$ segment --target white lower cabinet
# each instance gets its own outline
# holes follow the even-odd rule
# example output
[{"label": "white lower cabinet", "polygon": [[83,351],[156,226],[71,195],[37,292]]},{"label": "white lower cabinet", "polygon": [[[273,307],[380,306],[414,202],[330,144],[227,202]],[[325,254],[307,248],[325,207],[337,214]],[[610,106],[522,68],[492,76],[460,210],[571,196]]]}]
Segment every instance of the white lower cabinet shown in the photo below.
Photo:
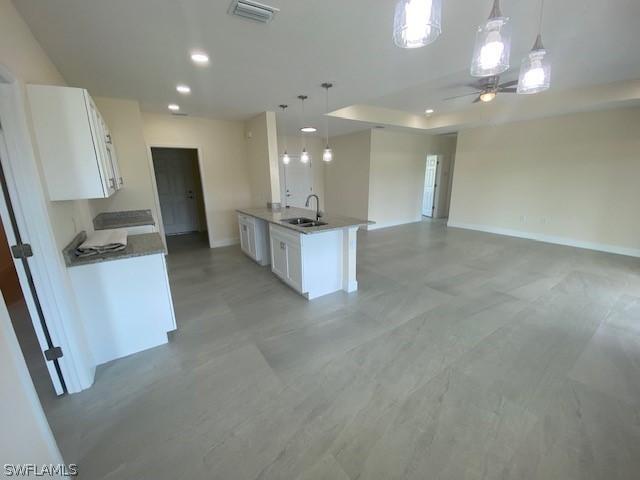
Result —
[{"label": "white lower cabinet", "polygon": [[272,225],[271,230],[270,237],[272,257],[271,262],[273,272],[300,293],[305,293],[303,278],[303,267],[301,245],[301,234],[280,229]]},{"label": "white lower cabinet", "polygon": [[311,234],[304,234],[285,228],[270,223],[271,264],[273,272],[283,281],[310,300],[342,289],[342,269],[343,263],[342,248],[343,230],[337,230]]},{"label": "white lower cabinet", "polygon": [[164,256],[164,254],[150,255],[96,263],[68,268],[80,311],[85,334],[96,363],[100,364],[154,347],[168,342],[167,332],[177,329]]},{"label": "white lower cabinet", "polygon": [[241,250],[260,265],[264,266],[269,264],[270,260],[268,232],[268,225],[266,221],[242,214],[238,214]]}]

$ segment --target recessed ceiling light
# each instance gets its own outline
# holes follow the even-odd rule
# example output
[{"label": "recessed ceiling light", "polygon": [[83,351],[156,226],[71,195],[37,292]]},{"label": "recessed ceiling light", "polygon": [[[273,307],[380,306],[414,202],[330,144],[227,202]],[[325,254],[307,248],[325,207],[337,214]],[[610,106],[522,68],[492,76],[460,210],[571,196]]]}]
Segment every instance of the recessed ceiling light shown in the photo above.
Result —
[{"label": "recessed ceiling light", "polygon": [[175,104],[169,104],[168,107],[170,110],[175,111],[179,110],[180,109],[179,105]]},{"label": "recessed ceiling light", "polygon": [[428,109],[424,112],[427,114],[431,114],[434,113],[434,110],[432,109]]},{"label": "recessed ceiling light", "polygon": [[317,131],[318,130],[314,127],[303,127],[302,129],[301,127],[301,132],[308,133],[312,133]]},{"label": "recessed ceiling light", "polygon": [[208,55],[202,52],[194,52],[192,53],[191,54],[191,58],[194,62],[202,64],[209,62],[209,58]]},{"label": "recessed ceiling light", "polygon": [[177,91],[181,93],[186,94],[190,93],[190,87],[186,85],[178,85],[176,88]]}]

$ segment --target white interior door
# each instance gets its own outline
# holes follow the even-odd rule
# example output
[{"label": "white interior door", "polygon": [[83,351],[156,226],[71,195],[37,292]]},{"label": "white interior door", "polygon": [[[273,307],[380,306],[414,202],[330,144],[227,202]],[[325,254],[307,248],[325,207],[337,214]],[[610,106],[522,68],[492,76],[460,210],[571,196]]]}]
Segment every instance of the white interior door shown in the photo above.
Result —
[{"label": "white interior door", "polygon": [[313,193],[312,184],[312,170],[311,161],[306,164],[301,163],[299,156],[290,156],[290,164],[284,165],[280,158],[280,165],[284,172],[284,206],[305,208],[305,202],[309,195]]},{"label": "white interior door", "polygon": [[430,217],[434,217],[434,205],[436,185],[436,178],[438,162],[438,157],[434,155],[427,156],[425,178],[423,202],[422,211],[422,215]]},{"label": "white interior door", "polygon": [[[45,352],[54,346],[33,284],[32,275],[28,259],[18,259],[12,258],[20,285],[21,293],[27,308],[27,312],[19,308],[13,310],[8,306],[12,322],[16,320],[13,315],[19,315],[18,321],[30,321],[33,326],[44,364],[47,370],[56,394],[60,395],[64,393],[62,374],[57,360],[48,361],[45,357]],[[0,248],[7,249],[11,246],[23,243],[29,243],[28,239],[20,235],[17,229],[16,217],[13,211],[4,178],[4,172],[0,169],[0,216],[6,237],[7,245],[0,245]],[[6,146],[2,130],[0,130],[0,157],[7,157]],[[0,271],[5,274],[4,266],[0,264]],[[26,325],[22,325],[21,332],[27,331]],[[33,364],[40,360],[33,357]],[[35,356],[39,347],[35,347]],[[16,335],[20,333],[14,328]],[[23,351],[26,359],[27,352]],[[28,335],[24,332],[23,338]],[[35,256],[40,252],[34,252]]]},{"label": "white interior door", "polygon": [[166,235],[199,231],[199,225],[194,191],[194,180],[190,154],[186,150],[174,149],[164,149],[152,148],[152,154],[157,186],[162,218]]}]

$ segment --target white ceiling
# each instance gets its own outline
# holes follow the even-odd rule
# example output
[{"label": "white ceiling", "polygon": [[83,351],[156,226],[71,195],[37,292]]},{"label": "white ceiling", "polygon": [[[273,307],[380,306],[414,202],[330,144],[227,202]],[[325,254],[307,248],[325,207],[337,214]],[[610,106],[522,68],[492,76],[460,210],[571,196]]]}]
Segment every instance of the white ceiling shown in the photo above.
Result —
[{"label": "white ceiling", "polygon": [[[307,123],[319,127],[318,135],[324,135],[324,91],[319,84],[329,80],[336,85],[331,91],[331,110],[358,104],[367,104],[420,114],[430,106],[439,113],[484,107],[469,104],[473,97],[443,103],[442,98],[472,91],[462,85],[474,79],[467,73],[477,25],[487,17],[492,0],[470,1],[443,0],[443,33],[431,46],[409,51],[395,47],[391,39],[395,0],[262,0],[282,10],[271,24],[263,25],[226,14],[231,0],[13,0],[16,7],[69,84],[88,88],[92,95],[140,100],[143,111],[167,113],[167,103],[177,102],[189,115],[243,121],[265,110],[278,110],[278,104],[287,103],[287,134],[296,134],[301,122],[298,94],[306,94]],[[543,40],[552,57],[552,87],[555,91],[640,77],[639,34],[640,0],[546,0]],[[516,78],[520,60],[535,40],[539,2],[535,0],[502,0],[502,10],[513,22],[512,70],[505,80]],[[371,128],[367,123],[331,119],[332,134]],[[209,53],[213,63],[206,67],[195,66],[189,59],[189,51],[201,49]],[[190,84],[193,93],[184,97],[174,90],[178,83]],[[517,101],[517,95],[504,95],[501,101]]]}]

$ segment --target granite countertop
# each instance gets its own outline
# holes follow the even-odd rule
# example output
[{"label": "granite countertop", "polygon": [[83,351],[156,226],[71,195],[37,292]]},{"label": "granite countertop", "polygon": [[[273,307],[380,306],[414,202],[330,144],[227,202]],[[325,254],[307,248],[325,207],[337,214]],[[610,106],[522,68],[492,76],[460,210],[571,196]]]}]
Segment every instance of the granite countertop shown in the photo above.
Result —
[{"label": "granite countertop", "polygon": [[150,210],[133,210],[131,211],[107,212],[98,214],[93,220],[95,230],[102,230],[123,228],[147,225],[156,225]]},{"label": "granite countertop", "polygon": [[72,267],[136,257],[157,254],[165,254],[167,253],[160,234],[156,233],[129,235],[127,239],[127,244],[126,248],[120,251],[112,252],[84,257],[79,257],[75,255],[75,249],[87,239],[86,233],[82,230],[62,252],[66,263],[67,267]]},{"label": "granite countertop", "polygon": [[320,221],[328,223],[325,225],[306,228],[282,222],[281,220],[292,218],[303,217],[312,219],[316,219],[316,210],[293,208],[283,208],[280,210],[274,210],[266,208],[254,208],[238,209],[237,212],[268,221],[268,222],[305,234],[311,234],[352,227],[374,224],[375,222],[361,219],[330,214],[324,214]]}]

